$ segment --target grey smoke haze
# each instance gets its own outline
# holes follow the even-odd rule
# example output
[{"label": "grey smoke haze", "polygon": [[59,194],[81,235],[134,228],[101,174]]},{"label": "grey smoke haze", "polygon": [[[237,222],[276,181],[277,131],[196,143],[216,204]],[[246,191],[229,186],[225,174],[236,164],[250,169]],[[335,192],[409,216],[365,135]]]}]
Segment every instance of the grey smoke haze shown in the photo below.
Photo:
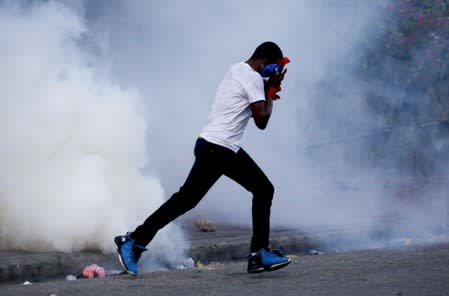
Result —
[{"label": "grey smoke haze", "polygon": [[[374,10],[374,6],[353,2],[331,3],[327,1],[284,1],[275,8],[271,2],[249,2],[227,1],[221,4],[196,1],[182,4],[178,0],[163,3],[128,5],[118,2],[107,8],[97,6],[89,19],[95,29],[95,36],[102,36],[101,40],[108,40],[109,47],[103,49],[104,56],[111,58],[109,65],[120,81],[140,88],[148,104],[146,109],[154,120],[149,132],[149,149],[167,193],[176,191],[184,180],[193,160],[193,144],[209,112],[216,87],[230,63],[247,59],[257,45],[264,40],[273,40],[279,43],[285,54],[292,59],[282,95],[284,99],[276,103],[275,111],[267,131],[260,132],[253,125],[246,131],[244,146],[264,169],[276,186],[276,198],[273,208],[273,223],[301,224],[308,223],[348,222],[371,218],[371,213],[366,212],[379,202],[367,195],[344,202],[327,187],[325,174],[317,163],[309,162],[303,148],[320,140],[333,138],[333,127],[338,128],[341,120],[346,125],[357,125],[366,120],[360,95],[362,86],[357,85],[355,79],[345,74],[350,58],[358,54],[361,41],[372,33],[369,28],[382,12]],[[223,177],[191,215],[202,215],[234,222],[249,223],[251,198],[245,191]],[[325,90],[320,89],[320,84],[333,76],[344,93],[339,97],[329,97]],[[330,176],[343,175],[344,159]],[[319,107],[328,111],[324,121]],[[339,159],[341,155],[336,154],[328,157]],[[317,105],[317,98],[322,105]]]},{"label": "grey smoke haze", "polygon": [[[276,41],[291,59],[281,100],[277,102],[268,129],[261,132],[252,124],[248,125],[243,146],[264,170],[275,185],[276,191],[272,214],[272,225],[370,225],[387,212],[405,214],[412,218],[408,229],[422,224],[424,230],[447,221],[447,204],[442,194],[432,198],[432,203],[411,207],[395,200],[385,192],[380,178],[388,172],[362,166],[348,161],[342,149],[337,145],[319,157],[311,157],[307,147],[353,134],[375,125],[375,118],[363,101],[363,95],[374,86],[364,84],[348,70],[363,52],[362,41],[374,34],[373,25],[384,12],[366,1],[196,1],[70,1],[0,2],[0,54],[2,61],[0,72],[0,129],[3,135],[0,148],[0,227],[1,247],[71,250],[92,247],[108,250],[114,234],[132,229],[182,185],[193,162],[193,146],[210,110],[216,87],[230,64],[247,59],[258,44],[267,40]],[[251,196],[237,185],[223,178],[210,191],[197,209],[189,214],[232,223],[250,224]],[[175,252],[174,240],[182,244],[182,235],[175,224],[157,236],[156,247]],[[395,92],[382,82],[377,82],[376,89]],[[342,185],[358,190],[342,190]]]}]

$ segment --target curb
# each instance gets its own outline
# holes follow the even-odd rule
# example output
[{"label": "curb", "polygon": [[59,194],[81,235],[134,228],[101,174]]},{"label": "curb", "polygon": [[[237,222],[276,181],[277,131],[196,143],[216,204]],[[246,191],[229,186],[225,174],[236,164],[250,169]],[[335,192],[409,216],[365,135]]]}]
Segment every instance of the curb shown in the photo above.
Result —
[{"label": "curb", "polygon": [[102,264],[107,265],[114,260],[113,254],[106,254],[90,252],[68,253],[13,253],[11,254],[2,254],[0,261],[0,284],[11,282],[26,281],[37,282],[53,278],[60,276],[64,276],[77,273],[86,266],[95,262],[100,265]]},{"label": "curb", "polygon": [[[246,240],[236,240],[228,242],[197,243],[193,243],[187,253],[188,257],[192,258],[195,262],[208,263],[216,261],[221,262],[237,260],[243,260],[248,258],[249,250],[249,242]],[[270,240],[270,244],[273,249],[279,249],[287,254],[296,254],[307,253],[309,250],[317,247],[318,242],[312,242],[309,236],[302,234],[296,235],[289,235],[275,236]]]}]

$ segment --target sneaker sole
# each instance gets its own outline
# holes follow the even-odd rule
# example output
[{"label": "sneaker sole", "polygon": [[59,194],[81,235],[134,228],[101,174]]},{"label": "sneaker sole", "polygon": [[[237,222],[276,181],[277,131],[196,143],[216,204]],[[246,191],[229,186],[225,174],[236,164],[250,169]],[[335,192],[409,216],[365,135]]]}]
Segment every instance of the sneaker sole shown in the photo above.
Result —
[{"label": "sneaker sole", "polygon": [[291,263],[291,259],[289,258],[290,259],[286,262],[276,264],[269,266],[264,266],[265,271],[273,271],[278,270],[285,267]]},{"label": "sneaker sole", "polygon": [[261,273],[265,271],[265,268],[264,267],[260,267],[260,268],[249,270],[247,270],[249,274],[250,273]]},{"label": "sneaker sole", "polygon": [[122,267],[127,274],[128,272],[128,274],[133,276],[137,276],[137,273],[131,272],[133,271],[128,270],[123,262],[123,261],[119,252],[119,247],[117,243],[118,242],[115,242],[116,246],[116,248],[118,255],[119,262]]}]

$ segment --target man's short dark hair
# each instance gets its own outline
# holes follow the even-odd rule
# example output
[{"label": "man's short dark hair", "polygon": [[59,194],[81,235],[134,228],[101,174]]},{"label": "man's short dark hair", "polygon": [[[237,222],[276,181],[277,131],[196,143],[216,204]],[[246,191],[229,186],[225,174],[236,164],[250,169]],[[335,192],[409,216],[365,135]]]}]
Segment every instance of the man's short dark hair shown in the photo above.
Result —
[{"label": "man's short dark hair", "polygon": [[282,58],[283,54],[280,48],[276,43],[269,41],[268,41],[259,45],[255,50],[252,56],[251,55],[251,59],[267,59],[267,64],[276,63],[276,61]]}]

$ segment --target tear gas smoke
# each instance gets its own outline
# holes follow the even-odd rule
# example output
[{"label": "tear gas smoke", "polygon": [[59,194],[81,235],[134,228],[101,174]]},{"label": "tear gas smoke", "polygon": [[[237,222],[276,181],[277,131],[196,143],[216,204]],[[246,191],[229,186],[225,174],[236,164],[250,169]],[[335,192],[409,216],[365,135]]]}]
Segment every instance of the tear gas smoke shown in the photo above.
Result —
[{"label": "tear gas smoke", "polygon": [[[36,2],[30,3],[7,2],[0,5],[0,53],[2,64],[0,71],[0,132],[2,136],[0,148],[0,249],[47,250],[71,251],[85,249],[111,250],[114,236],[133,228],[164,200],[164,192],[157,177],[142,173],[143,169],[151,163],[145,144],[148,121],[139,109],[142,98],[137,90],[120,86],[107,76],[107,72],[89,62],[93,57],[88,55],[84,42],[90,35],[84,19],[71,8],[55,1]],[[171,249],[173,257],[181,256],[184,238],[176,226],[171,226],[157,238],[155,245]],[[178,242],[178,249],[171,247],[173,241]]]}]

